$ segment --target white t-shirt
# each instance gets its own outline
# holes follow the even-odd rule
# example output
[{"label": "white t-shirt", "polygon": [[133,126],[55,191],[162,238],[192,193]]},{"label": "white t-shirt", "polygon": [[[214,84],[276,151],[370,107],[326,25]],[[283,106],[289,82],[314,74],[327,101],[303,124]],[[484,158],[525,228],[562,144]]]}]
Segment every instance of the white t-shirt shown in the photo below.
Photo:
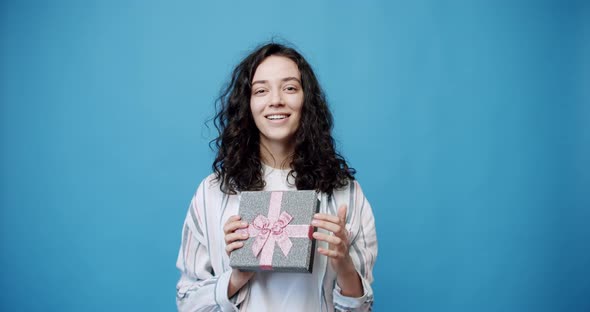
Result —
[{"label": "white t-shirt", "polygon": [[[317,289],[318,270],[312,270],[312,274],[306,273],[261,272],[257,272],[250,281],[250,299],[248,303],[248,307],[256,307],[248,310],[264,312],[267,311],[279,311],[283,312],[296,311],[320,311],[319,302],[319,295]],[[264,191],[281,191],[296,190],[292,177],[288,177],[289,170],[283,170],[277,169],[264,165],[264,173],[266,184]],[[314,258],[315,262],[320,256],[315,250],[316,254]]]}]

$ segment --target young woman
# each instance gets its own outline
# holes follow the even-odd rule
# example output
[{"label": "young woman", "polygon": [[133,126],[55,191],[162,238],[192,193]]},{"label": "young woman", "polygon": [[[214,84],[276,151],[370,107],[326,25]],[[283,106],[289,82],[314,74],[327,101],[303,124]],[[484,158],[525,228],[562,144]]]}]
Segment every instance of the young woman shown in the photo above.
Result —
[{"label": "young woman", "polygon": [[[214,173],[202,181],[191,202],[184,224],[177,266],[182,274],[177,286],[177,306],[180,311],[369,311],[373,303],[372,270],[377,253],[377,244],[373,212],[354,176],[354,171],[336,151],[331,133],[332,119],[325,97],[309,64],[295,49],[271,42],[260,47],[245,58],[234,70],[230,81],[220,98],[215,124],[220,134],[216,140],[217,155],[213,164]],[[317,190],[321,195],[320,213],[316,214],[312,223],[318,229],[313,235],[317,247],[314,258],[313,273],[243,272],[229,267],[229,253],[242,247],[247,235],[236,231],[249,225],[238,216],[239,192],[257,190]]]}]

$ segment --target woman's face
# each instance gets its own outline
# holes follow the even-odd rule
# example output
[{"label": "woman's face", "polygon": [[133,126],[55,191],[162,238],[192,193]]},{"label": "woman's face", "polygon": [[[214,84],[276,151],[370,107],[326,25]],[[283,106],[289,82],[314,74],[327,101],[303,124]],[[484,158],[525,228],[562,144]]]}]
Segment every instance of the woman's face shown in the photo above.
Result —
[{"label": "woman's face", "polygon": [[286,57],[278,56],[270,56],[263,61],[257,68],[253,78],[251,99],[250,100],[250,108],[256,125],[259,130],[261,143],[268,146],[271,145],[282,144],[286,146],[292,143],[293,137],[299,125],[301,109],[303,105],[304,95],[301,83],[301,75],[295,62]]}]

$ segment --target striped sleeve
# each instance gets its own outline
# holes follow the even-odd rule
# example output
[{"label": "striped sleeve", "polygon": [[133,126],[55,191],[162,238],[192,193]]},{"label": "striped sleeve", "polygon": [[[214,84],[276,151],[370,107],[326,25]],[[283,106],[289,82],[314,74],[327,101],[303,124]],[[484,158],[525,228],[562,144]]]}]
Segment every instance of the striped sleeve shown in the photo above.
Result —
[{"label": "striped sleeve", "polygon": [[176,265],[182,274],[177,284],[177,295],[176,299],[178,311],[237,311],[236,307],[232,301],[227,298],[227,292],[231,270],[216,276],[211,264],[211,260],[207,230],[206,212],[203,207],[205,187],[203,181],[192,199],[183,225],[181,246],[179,252]]},{"label": "striped sleeve", "polygon": [[334,306],[336,310],[343,311],[370,311],[373,303],[373,292],[371,286],[373,280],[373,276],[372,272],[377,254],[377,241],[374,216],[370,205],[363,193],[357,181],[353,181],[349,186],[347,202],[349,206],[348,211],[347,221],[350,233],[350,243],[349,252],[358,273],[361,279],[364,291],[363,296],[357,298],[342,296],[340,287],[336,284],[333,293]]}]

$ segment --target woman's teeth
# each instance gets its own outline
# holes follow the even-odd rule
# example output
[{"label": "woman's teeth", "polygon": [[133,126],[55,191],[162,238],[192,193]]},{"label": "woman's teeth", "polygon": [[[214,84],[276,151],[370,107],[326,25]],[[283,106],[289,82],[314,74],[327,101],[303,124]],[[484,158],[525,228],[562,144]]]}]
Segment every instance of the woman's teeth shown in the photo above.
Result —
[{"label": "woman's teeth", "polygon": [[286,115],[268,115],[270,116],[265,117],[271,120],[278,120],[283,119],[289,117]]}]

